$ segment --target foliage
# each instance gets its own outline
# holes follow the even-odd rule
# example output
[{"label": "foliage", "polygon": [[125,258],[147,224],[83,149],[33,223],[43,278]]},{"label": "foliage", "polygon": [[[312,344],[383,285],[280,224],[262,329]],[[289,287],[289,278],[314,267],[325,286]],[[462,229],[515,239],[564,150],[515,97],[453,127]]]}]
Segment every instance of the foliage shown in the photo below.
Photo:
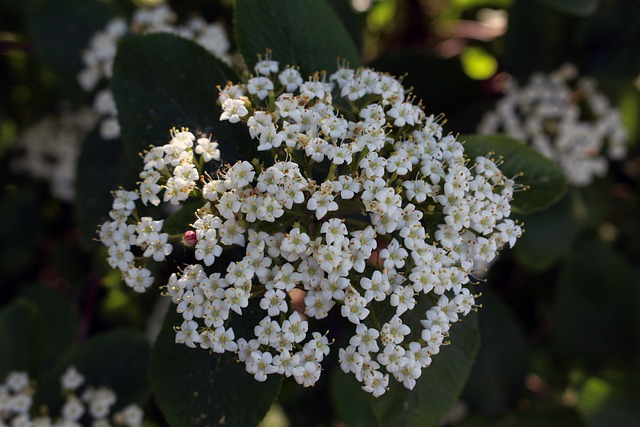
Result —
[{"label": "foliage", "polygon": [[[203,46],[176,33],[129,34],[118,40],[112,77],[99,83],[97,90],[112,90],[121,134],[118,139],[104,140],[97,124],[81,139],[59,149],[74,161],[59,174],[73,191],[74,199],[61,201],[49,188],[45,177],[32,177],[23,166],[30,127],[46,118],[54,124],[86,107],[99,108],[96,92],[85,92],[77,82],[91,37],[115,17],[131,19],[142,0],[0,0],[0,222],[0,382],[11,372],[25,371],[38,387],[33,393],[34,404],[61,409],[66,401],[59,393],[59,377],[72,364],[93,384],[108,386],[118,394],[117,409],[133,403],[143,405],[149,425],[258,425],[263,418],[265,427],[345,424],[351,426],[624,426],[640,425],[640,316],[640,284],[637,266],[640,259],[640,130],[640,44],[640,13],[635,0],[455,0],[451,2],[399,0],[231,0],[171,2],[181,24],[196,15],[222,23],[231,41],[231,61],[226,64]],[[463,142],[467,156],[495,158],[502,172],[517,183],[511,215],[526,230],[522,238],[490,265],[473,272],[473,288],[480,306],[469,321],[454,323],[448,342],[410,391],[393,381],[384,397],[374,398],[340,368],[337,351],[322,362],[323,378],[314,388],[303,388],[291,380],[270,375],[265,383],[255,381],[233,354],[215,354],[175,344],[176,313],[166,313],[166,285],[171,274],[193,256],[179,239],[195,220],[189,207],[171,213],[150,205],[151,213],[166,217],[164,230],[171,234],[174,258],[155,267],[154,295],[139,295],[123,287],[121,276],[107,264],[108,252],[95,242],[99,224],[111,219],[112,192],[135,184],[141,163],[138,152],[167,143],[171,126],[183,126],[217,141],[222,158],[207,170],[213,177],[238,160],[265,159],[242,127],[220,120],[219,89],[254,73],[260,55],[297,67],[304,78],[319,69],[330,74],[346,62],[353,68],[364,65],[401,77],[410,97]],[[508,81],[521,86],[535,73],[549,73],[570,61],[582,76],[593,76],[627,128],[627,157],[611,162],[606,175],[581,188],[571,185],[555,163],[521,141],[502,135],[476,135],[482,116],[497,105]],[[337,331],[331,348],[346,347],[351,331],[339,314],[312,325]],[[251,334],[261,311],[250,305],[244,316],[232,318],[236,329]],[[282,411],[288,423],[268,424],[272,414]],[[419,302],[423,314],[433,301]]]}]

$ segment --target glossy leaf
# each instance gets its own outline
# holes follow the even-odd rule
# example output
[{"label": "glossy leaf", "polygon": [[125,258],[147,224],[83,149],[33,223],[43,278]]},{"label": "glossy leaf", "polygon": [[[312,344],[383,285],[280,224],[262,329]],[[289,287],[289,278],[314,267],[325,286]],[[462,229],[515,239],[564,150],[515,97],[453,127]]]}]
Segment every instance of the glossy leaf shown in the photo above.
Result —
[{"label": "glossy leaf", "polygon": [[471,371],[472,365],[478,351],[480,341],[476,317],[472,314],[452,326],[450,337],[450,345],[442,347],[440,353],[433,357],[433,362],[428,368],[424,369],[413,390],[409,390],[393,379],[390,379],[390,389],[382,396],[373,402],[374,410],[381,426],[408,427],[424,427],[435,426],[447,413],[451,409],[458,398]]},{"label": "glossy leaf", "polygon": [[118,109],[124,148],[129,157],[139,163],[138,153],[152,145],[163,145],[170,141],[170,128],[187,127],[194,132],[213,135],[220,145],[222,161],[233,162],[247,151],[246,147],[241,148],[236,128],[243,128],[219,122],[220,111],[217,105],[218,85],[225,85],[229,80],[238,81],[233,72],[217,58],[195,43],[175,35],[159,33],[141,36],[131,36],[120,43],[114,66],[112,88]]},{"label": "glossy leaf", "polygon": [[298,65],[304,79],[317,71],[325,70],[330,73],[336,70],[338,58],[346,59],[352,67],[359,65],[358,53],[352,39],[335,13],[324,0],[236,0],[236,34],[239,48],[250,70],[253,70],[258,54],[264,55],[268,49],[272,51],[272,58],[281,62],[281,65]]},{"label": "glossy leaf", "polygon": [[[152,351],[150,372],[151,384],[158,404],[171,426],[212,426],[223,425],[229,427],[256,425],[266,414],[277,396],[282,378],[276,374],[269,376],[265,382],[258,382],[246,371],[243,363],[238,363],[236,355],[231,353],[217,354],[198,348],[190,348],[182,344],[176,344],[174,327],[182,322],[182,317],[170,312],[167,317]],[[242,316],[235,316],[229,325],[234,329],[236,338],[253,336],[253,328],[263,316],[264,312],[260,309],[245,309]]]},{"label": "glossy leaf", "polygon": [[515,192],[511,205],[514,211],[524,213],[545,209],[560,199],[565,192],[567,187],[566,178],[559,167],[553,162],[534,149],[515,140],[502,135],[466,135],[458,138],[465,142],[465,152],[472,159],[479,156],[486,156],[491,152],[494,159],[502,158],[503,162],[498,166],[508,178],[516,178],[516,183],[528,187],[526,191]]}]

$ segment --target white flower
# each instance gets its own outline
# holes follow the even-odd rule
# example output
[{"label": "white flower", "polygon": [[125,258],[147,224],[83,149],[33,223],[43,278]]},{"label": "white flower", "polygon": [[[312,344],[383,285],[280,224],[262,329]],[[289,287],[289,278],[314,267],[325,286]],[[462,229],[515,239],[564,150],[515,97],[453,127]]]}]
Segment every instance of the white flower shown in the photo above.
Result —
[{"label": "white flower", "polygon": [[223,113],[220,116],[220,120],[227,120],[231,123],[236,123],[240,121],[240,118],[246,116],[248,112],[247,108],[246,108],[242,99],[226,99],[222,104]]},{"label": "white flower", "polygon": [[[182,265],[170,277],[165,289],[184,321],[176,332],[176,342],[218,353],[233,351],[258,382],[274,373],[291,377],[304,386],[313,386],[321,375],[321,362],[333,350],[326,331],[313,331],[305,318],[321,320],[334,309],[356,327],[347,347],[338,350],[342,370],[353,373],[364,389],[378,397],[386,391],[390,376],[410,389],[444,344],[450,326],[476,307],[468,280],[480,263],[494,258],[500,247],[513,244],[523,230],[508,217],[515,183],[503,175],[490,158],[468,159],[463,144],[452,135],[444,136],[435,116],[426,116],[420,106],[406,101],[403,86],[393,77],[367,69],[352,70],[343,66],[327,80],[319,73],[306,83],[298,82],[299,71],[286,67],[278,74],[279,65],[268,58],[255,68],[259,76],[220,90],[220,103],[248,110],[229,121],[242,122],[260,155],[258,159],[241,160],[227,166],[209,163],[221,156],[211,139],[174,129],[170,143],[146,151],[139,198],[142,204],[159,199],[193,210],[192,224],[176,236],[194,236],[182,249],[195,258],[194,264]],[[122,190],[110,221],[101,227],[100,237],[109,248],[109,263],[124,272],[136,270],[144,283],[143,264],[172,257],[161,223],[136,211],[137,197]],[[253,336],[238,336],[227,324],[250,310],[263,310],[262,320],[253,326]],[[439,302],[417,319],[413,313],[422,298],[435,298]],[[392,319],[369,316],[379,303],[393,308]]]}]

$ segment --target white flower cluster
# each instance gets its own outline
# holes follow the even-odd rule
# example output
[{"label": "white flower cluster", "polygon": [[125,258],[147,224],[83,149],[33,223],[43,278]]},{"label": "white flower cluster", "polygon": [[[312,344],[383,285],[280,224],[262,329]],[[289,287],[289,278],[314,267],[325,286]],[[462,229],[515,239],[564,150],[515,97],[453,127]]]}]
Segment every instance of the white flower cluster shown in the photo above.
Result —
[{"label": "white flower cluster", "polygon": [[[159,32],[172,33],[193,41],[227,63],[231,61],[229,53],[230,44],[224,27],[219,23],[209,23],[200,17],[192,17],[183,25],[175,24],[177,18],[175,12],[167,5],[161,5],[151,8],[142,8],[135,11],[129,24],[124,18],[115,18],[108,22],[104,29],[93,36],[82,56],[84,68],[78,75],[78,82],[83,89],[88,92],[97,88],[102,80],[111,80],[113,64],[117,51],[118,41],[127,34],[143,34]],[[94,108],[103,118],[100,127],[101,136],[105,139],[114,139],[120,137],[120,127],[117,119],[118,113],[111,89],[107,87],[99,90],[94,99]]]},{"label": "white flower cluster", "polygon": [[79,394],[79,389],[84,383],[84,377],[71,365],[60,379],[61,386],[65,401],[59,414],[53,416],[49,415],[42,415],[42,408],[39,414],[34,414],[32,406],[35,392],[34,385],[26,372],[13,371],[8,374],[4,382],[0,386],[0,427],[79,427],[85,424],[84,420],[90,420],[93,427],[108,427],[112,426],[133,427],[138,427],[142,425],[144,413],[138,405],[131,404],[111,415],[112,409],[118,397],[111,389],[104,387],[97,388],[87,387]]},{"label": "white flower cluster", "polygon": [[[176,342],[218,353],[235,352],[258,382],[276,373],[291,377],[304,386],[312,386],[320,378],[322,360],[330,353],[330,341],[326,334],[311,330],[307,318],[323,319],[333,310],[346,319],[353,334],[347,347],[338,350],[342,370],[353,373],[366,391],[378,397],[386,391],[390,375],[410,389],[446,340],[450,326],[476,307],[468,278],[477,264],[491,261],[504,245],[512,246],[521,234],[521,227],[509,218],[514,185],[488,157],[466,158],[463,144],[451,135],[443,136],[440,124],[406,97],[400,80],[367,68],[355,70],[343,66],[327,80],[319,73],[305,82],[296,68],[279,69],[279,64],[267,58],[256,65],[256,76],[239,85],[230,85],[221,90],[222,120],[245,123],[264,160],[241,161],[217,171],[214,178],[203,172],[202,165],[221,156],[216,143],[185,130],[173,130],[171,142],[144,152],[144,166],[138,191],[116,191],[111,219],[100,227],[100,240],[109,247],[109,264],[122,270],[126,284],[142,292],[154,282],[150,272],[136,255],[162,261],[172,250],[168,241],[180,239],[194,250],[194,261],[172,275],[165,287],[184,321],[177,329]],[[163,201],[176,205],[199,197],[202,207],[195,211],[192,229],[177,237],[162,233],[163,221],[138,215],[135,201],[156,205]],[[231,322],[248,309],[265,311],[251,336],[239,337]],[[291,297],[303,294],[304,309],[291,309]]]},{"label": "white flower cluster", "polygon": [[504,133],[530,145],[560,165],[572,185],[583,187],[589,185],[596,176],[604,176],[608,168],[608,159],[619,160],[626,155],[627,148],[626,144],[627,134],[618,111],[611,106],[605,95],[597,91],[595,79],[583,77],[576,80],[577,70],[570,64],[548,75],[534,74],[526,86],[520,87],[514,81],[510,85],[506,93],[498,102],[495,110],[485,115],[478,129],[481,134]]},{"label": "white flower cluster", "polygon": [[16,146],[18,154],[11,166],[18,171],[25,171],[35,178],[49,181],[52,194],[59,199],[71,203],[75,197],[75,189],[76,167],[82,143],[98,121],[98,116],[89,108],[82,108],[77,110],[62,109],[59,113],[46,116],[36,123],[28,127],[20,134]]}]

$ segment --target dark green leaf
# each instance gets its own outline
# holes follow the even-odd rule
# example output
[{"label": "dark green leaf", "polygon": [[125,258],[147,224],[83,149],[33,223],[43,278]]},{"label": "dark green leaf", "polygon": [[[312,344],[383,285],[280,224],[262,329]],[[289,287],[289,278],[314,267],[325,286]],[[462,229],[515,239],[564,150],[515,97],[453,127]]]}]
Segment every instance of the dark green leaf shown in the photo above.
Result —
[{"label": "dark green leaf", "polygon": [[192,229],[189,225],[196,221],[196,210],[203,206],[203,202],[200,200],[196,200],[192,201],[187,201],[180,209],[169,216],[165,221],[163,225],[163,231],[164,231],[170,234],[184,233],[186,231]]},{"label": "dark green leaf", "polygon": [[356,12],[353,7],[351,1],[347,0],[327,0],[327,3],[331,6],[342,22],[345,28],[350,35],[354,43],[359,49],[362,45],[363,35],[366,23],[367,14],[364,12]]},{"label": "dark green leaf", "polygon": [[31,375],[38,374],[41,365],[42,335],[42,316],[36,305],[24,299],[20,299],[4,307],[0,312],[0,357],[0,381],[2,381],[10,371],[28,371]]},{"label": "dark green leaf", "polygon": [[591,54],[592,58],[588,65],[589,73],[601,77],[605,76],[621,78],[628,82],[633,80],[640,71],[640,45],[637,41],[640,37],[640,26],[636,0],[603,1],[598,12],[580,21],[576,34],[576,41],[582,49]]},{"label": "dark green leaf", "polygon": [[640,289],[633,269],[622,256],[601,242],[583,242],[573,258],[564,265],[559,276],[556,297],[555,318],[556,316],[555,342],[562,355],[570,361],[578,363],[587,363],[591,366],[613,367],[617,362],[623,362],[637,355],[640,333]]},{"label": "dark green leaf", "polygon": [[86,48],[91,37],[98,31],[102,30],[111,17],[115,15],[115,9],[109,2],[97,0],[43,0],[34,2],[34,6],[30,15],[29,28],[37,53],[53,70],[60,81],[67,90],[73,92],[71,96],[80,97],[82,92],[77,82],[76,77],[83,67],[81,53]]},{"label": "dark green leaf", "polygon": [[46,321],[42,323],[42,332],[43,344],[42,355],[45,369],[50,368],[58,357],[72,344],[77,337],[79,330],[79,317],[77,312],[68,299],[51,289],[40,285],[34,285],[23,288],[19,295],[35,304]]},{"label": "dark green leaf", "polygon": [[134,331],[122,330],[115,330],[95,337],[84,343],[71,348],[59,359],[56,365],[40,386],[36,398],[36,404],[46,404],[50,408],[59,408],[63,402],[60,392],[60,378],[69,366],[74,366],[85,378],[85,383],[94,387],[109,387],[117,394],[118,398],[116,405],[117,410],[131,403],[144,404],[148,397],[149,391],[147,372],[149,357],[149,346],[144,337]]},{"label": "dark green leaf", "polygon": [[593,14],[597,9],[600,3],[600,0],[538,0],[539,2],[557,9],[563,12],[579,16],[585,16]]},{"label": "dark green leaf", "polygon": [[268,48],[272,51],[274,60],[280,61],[282,65],[298,65],[304,77],[310,75],[317,71],[325,70],[330,73],[337,69],[337,58],[344,58],[354,67],[359,63],[357,50],[351,38],[334,12],[324,0],[236,0],[236,32],[239,48],[250,70],[252,70],[258,59],[256,54],[264,54]]},{"label": "dark green leaf", "polygon": [[38,257],[38,248],[44,238],[46,230],[46,224],[43,217],[41,202],[33,188],[23,187],[19,189],[3,188],[0,200],[0,216],[2,223],[0,230],[0,270],[4,272],[18,272],[23,271]]},{"label": "dark green leaf", "polygon": [[[515,212],[526,213],[545,209],[560,199],[565,192],[567,187],[566,178],[559,167],[552,161],[544,156],[534,149],[515,140],[502,135],[465,135],[459,138],[465,142],[465,152],[472,159],[479,156],[485,156],[489,153],[494,153],[493,158],[503,158],[503,162],[499,167],[508,178],[516,178],[516,183],[528,187],[527,191],[519,191],[515,193],[511,205]],[[518,176],[521,172],[523,176]]]},{"label": "dark green leaf", "polygon": [[551,267],[570,251],[581,229],[581,223],[573,216],[571,198],[565,196],[561,201],[544,211],[521,217],[523,221],[525,231],[514,247],[514,252],[517,259],[526,269],[533,271],[544,271]]},{"label": "dark green leaf", "polygon": [[509,24],[504,42],[503,62],[505,70],[519,79],[523,79],[536,71],[548,72],[554,70],[564,63],[571,61],[576,51],[575,46],[571,46],[572,36],[571,17],[551,7],[532,0],[516,0],[509,10],[508,20]]},{"label": "dark green leaf", "polygon": [[483,99],[481,83],[470,79],[464,72],[459,57],[445,59],[423,51],[399,51],[379,58],[369,65],[375,68],[397,76],[407,75],[402,80],[404,88],[412,88],[412,92],[418,99],[422,100],[426,113],[437,115],[443,112],[447,117],[447,127],[456,133],[465,131],[459,128],[455,117],[462,113],[467,113],[464,109],[477,104]]},{"label": "dark green leaf", "polygon": [[576,411],[570,408],[561,407],[559,408],[529,409],[517,414],[507,416],[501,422],[493,424],[498,427],[538,427],[542,426],[549,427],[587,427],[587,424],[584,422]]},{"label": "dark green leaf", "polygon": [[[237,356],[231,353],[211,354],[206,350],[189,348],[182,344],[176,344],[173,327],[181,324],[183,318],[170,311],[152,351],[150,373],[151,383],[157,402],[171,426],[215,426],[240,427],[257,425],[267,412],[277,396],[282,378],[276,374],[271,376],[264,382],[257,382],[252,375],[246,372],[244,364],[237,362]],[[264,311],[257,309],[245,309],[242,316],[235,316],[228,326],[233,327],[236,337],[245,336],[253,336],[253,328],[264,315]]]},{"label": "dark green leaf", "polygon": [[118,109],[123,143],[129,157],[139,163],[138,153],[152,145],[163,145],[169,141],[171,127],[188,127],[192,131],[207,134],[212,133],[220,145],[222,161],[233,162],[246,153],[248,147],[241,147],[237,135],[242,127],[219,122],[220,110],[216,105],[218,92],[216,85],[225,85],[229,80],[238,81],[233,72],[217,58],[195,43],[175,35],[160,33],[126,38],[120,44],[114,66],[112,88]]},{"label": "dark green leaf", "polygon": [[331,373],[330,382],[332,402],[339,419],[347,425],[351,427],[373,427],[377,425],[377,420],[373,411],[371,395],[361,389],[362,384],[358,382],[352,373],[346,374],[336,365]]},{"label": "dark green leaf", "polygon": [[524,388],[524,379],[527,372],[529,355],[523,332],[510,310],[490,288],[483,288],[481,297],[477,300],[483,306],[478,315],[478,323],[481,337],[480,350],[463,394],[463,400],[474,410],[489,414],[497,414],[515,403]]},{"label": "dark green leaf", "polygon": [[97,230],[101,223],[110,219],[108,215],[113,202],[112,192],[121,187],[128,188],[136,181],[131,176],[132,172],[129,164],[124,156],[121,140],[104,140],[99,137],[98,132],[94,130],[83,143],[77,166],[76,185],[76,211],[79,226],[85,246],[89,247],[96,244]]},{"label": "dark green leaf", "polygon": [[408,390],[394,380],[390,379],[390,389],[381,397],[373,401],[374,411],[382,426],[406,427],[415,426],[424,427],[435,426],[447,413],[453,406],[462,390],[470,372],[473,362],[478,351],[480,341],[476,316],[472,314],[452,326],[450,338],[451,344],[442,348],[439,354],[433,356],[433,363],[423,371],[413,390]]}]

